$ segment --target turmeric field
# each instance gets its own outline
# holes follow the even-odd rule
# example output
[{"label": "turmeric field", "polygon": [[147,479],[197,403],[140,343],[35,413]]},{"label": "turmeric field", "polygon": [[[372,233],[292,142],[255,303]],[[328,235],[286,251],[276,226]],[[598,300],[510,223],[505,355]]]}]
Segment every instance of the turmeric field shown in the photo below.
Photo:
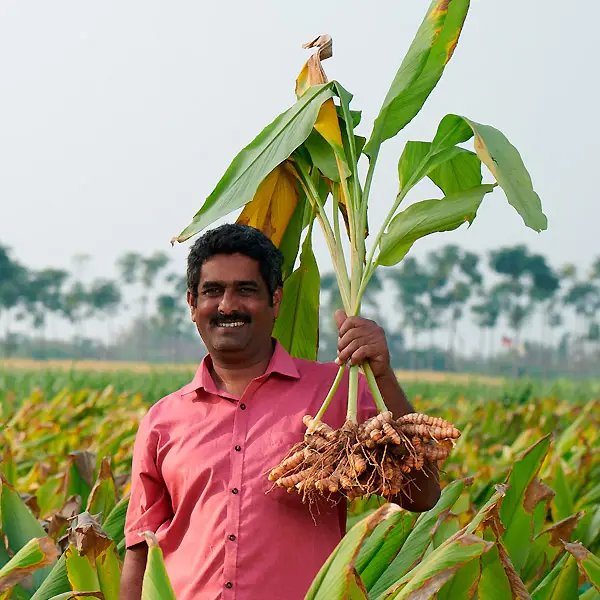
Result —
[{"label": "turmeric field", "polygon": [[[543,599],[600,599],[600,400],[592,398],[586,401],[538,395],[532,387],[513,388],[509,394],[499,385],[484,394],[456,385],[413,397],[416,409],[451,421],[463,433],[443,466],[441,499],[431,511],[418,515],[376,499],[351,501],[347,534],[313,582],[307,597],[316,600],[355,599]],[[119,575],[124,552],[123,528],[128,496],[132,446],[139,421],[154,398],[123,390],[121,385],[101,387],[69,386],[57,391],[55,384],[36,389],[9,387],[17,381],[6,378],[0,397],[0,599],[118,598]],[[144,583],[144,598],[172,598],[160,551],[149,534],[150,558]],[[132,375],[131,390],[138,388]]]}]

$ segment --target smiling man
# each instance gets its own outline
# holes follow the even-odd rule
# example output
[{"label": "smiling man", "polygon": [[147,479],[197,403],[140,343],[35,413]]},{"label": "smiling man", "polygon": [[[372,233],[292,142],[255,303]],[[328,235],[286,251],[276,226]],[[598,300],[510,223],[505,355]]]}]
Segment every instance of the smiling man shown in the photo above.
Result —
[{"label": "smiling man", "polygon": [[[301,600],[324,562],[345,533],[346,502],[326,503],[310,509],[298,497],[272,485],[266,476],[295,442],[303,440],[303,415],[315,415],[337,374],[338,365],[292,358],[271,335],[282,301],[281,253],[259,230],[243,225],[225,225],[207,232],[195,242],[189,253],[187,275],[189,312],[208,350],[192,382],[157,402],[146,414],[139,427],[134,448],[131,493],[125,530],[127,549],[121,585],[121,600],[139,600],[148,551],[141,533],[154,531],[163,550],[167,570],[178,600]],[[338,360],[358,364],[368,359],[387,404],[396,417],[413,411],[392,371],[384,332],[375,322],[338,311],[335,318],[339,329]],[[422,511],[433,507],[440,495],[438,479],[422,476],[412,485],[410,502],[405,496],[396,500],[409,510]],[[346,376],[324,418],[337,429],[344,423],[348,385]],[[359,389],[359,420],[364,420],[377,413],[363,377]]]}]

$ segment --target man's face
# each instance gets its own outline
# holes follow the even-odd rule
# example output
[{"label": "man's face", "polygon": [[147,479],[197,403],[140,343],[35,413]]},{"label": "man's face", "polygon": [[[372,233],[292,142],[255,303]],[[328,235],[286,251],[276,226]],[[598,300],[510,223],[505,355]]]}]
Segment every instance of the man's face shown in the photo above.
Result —
[{"label": "man's face", "polygon": [[210,353],[238,355],[241,360],[247,360],[257,356],[261,356],[270,348],[273,325],[278,314],[281,300],[281,289],[277,289],[272,299],[261,274],[258,261],[240,254],[216,255],[205,262],[201,269],[196,306],[188,290],[188,303],[191,309],[191,314],[200,334]]}]

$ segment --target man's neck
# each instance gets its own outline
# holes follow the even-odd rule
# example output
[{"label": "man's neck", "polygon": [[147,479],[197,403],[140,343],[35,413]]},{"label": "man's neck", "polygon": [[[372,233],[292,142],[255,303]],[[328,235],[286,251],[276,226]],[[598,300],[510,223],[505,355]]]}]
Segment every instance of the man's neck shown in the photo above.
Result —
[{"label": "man's neck", "polygon": [[272,356],[272,352],[269,348],[269,352],[255,357],[252,361],[236,362],[228,361],[227,358],[211,355],[212,363],[210,373],[217,388],[227,392],[239,398],[242,396],[249,383],[254,379],[264,374],[266,371]]}]

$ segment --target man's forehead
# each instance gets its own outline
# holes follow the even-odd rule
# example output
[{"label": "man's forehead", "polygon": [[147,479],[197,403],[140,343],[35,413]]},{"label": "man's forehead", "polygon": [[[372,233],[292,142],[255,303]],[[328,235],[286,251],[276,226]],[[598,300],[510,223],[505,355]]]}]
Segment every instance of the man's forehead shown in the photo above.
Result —
[{"label": "man's forehead", "polygon": [[257,283],[261,280],[260,267],[258,261],[244,255],[236,254],[231,255],[216,255],[205,261],[202,266],[200,274],[200,281],[211,280],[215,280],[232,283],[238,281],[253,281]]}]

